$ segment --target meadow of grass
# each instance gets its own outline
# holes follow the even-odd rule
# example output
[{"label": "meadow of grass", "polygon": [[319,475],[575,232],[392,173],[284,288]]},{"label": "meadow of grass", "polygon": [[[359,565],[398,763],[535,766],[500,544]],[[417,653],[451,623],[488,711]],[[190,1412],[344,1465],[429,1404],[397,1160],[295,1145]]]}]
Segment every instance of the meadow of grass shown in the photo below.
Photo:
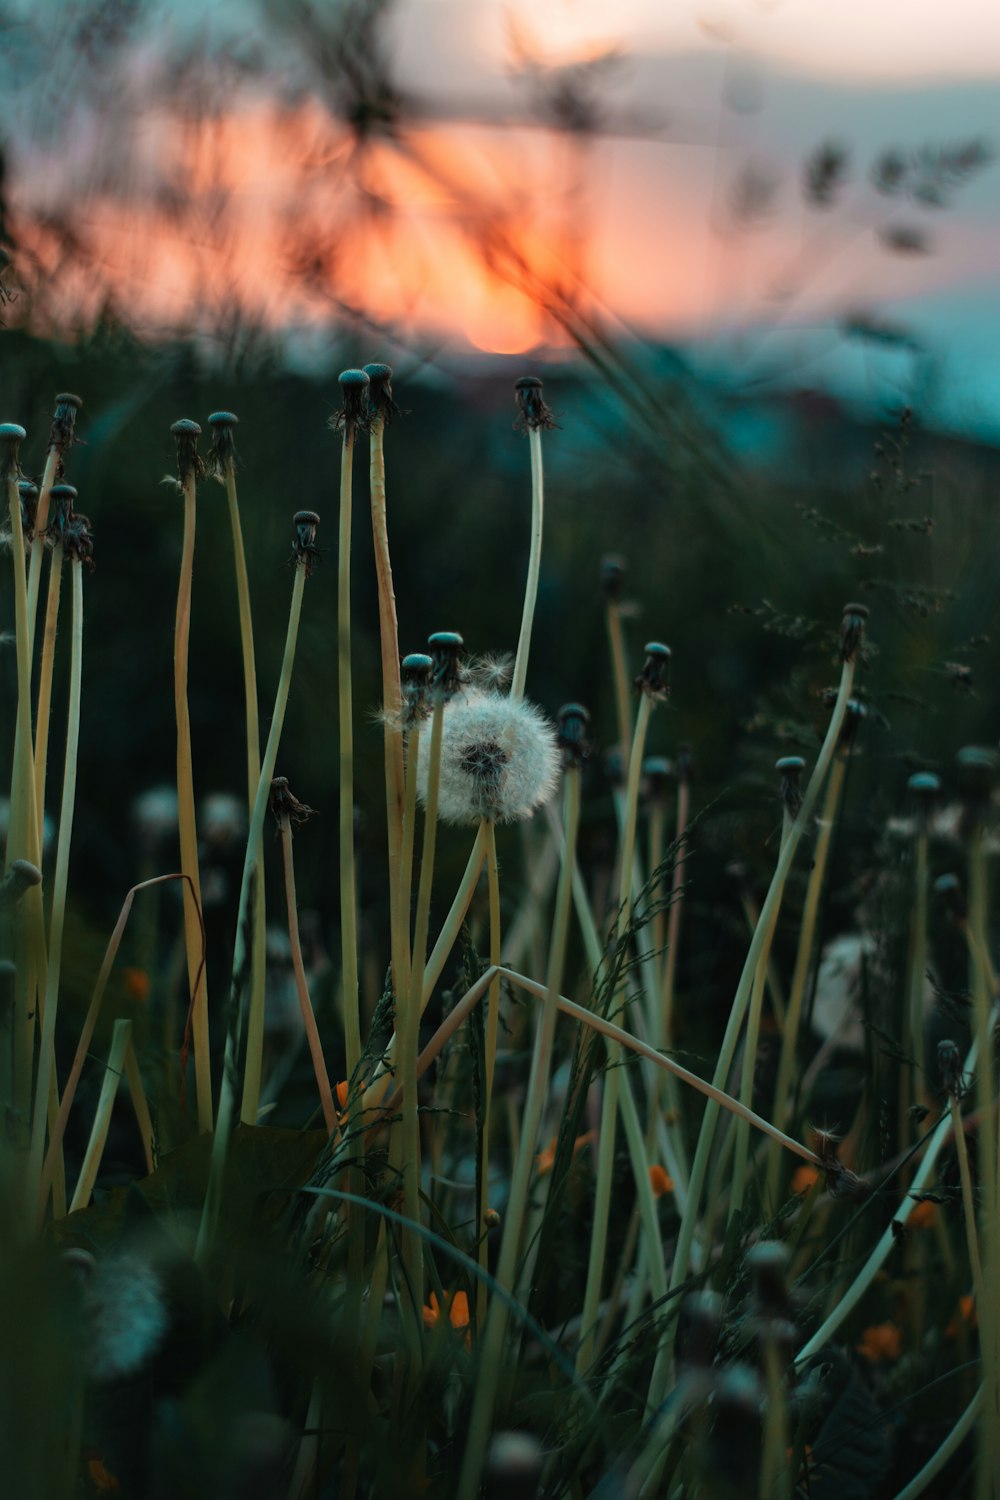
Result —
[{"label": "meadow of grass", "polygon": [[372,363],[327,386],[126,347],[49,348],[16,333],[14,408],[0,434],[5,513],[2,775],[11,783],[1,887],[0,1426],[9,1493],[21,1496],[487,1496],[858,1497],[1000,1494],[999,1145],[994,1054],[992,554],[987,458],[934,446],[905,412],[878,437],[843,426],[826,471],[744,472],[677,386],[587,380],[423,381]]}]

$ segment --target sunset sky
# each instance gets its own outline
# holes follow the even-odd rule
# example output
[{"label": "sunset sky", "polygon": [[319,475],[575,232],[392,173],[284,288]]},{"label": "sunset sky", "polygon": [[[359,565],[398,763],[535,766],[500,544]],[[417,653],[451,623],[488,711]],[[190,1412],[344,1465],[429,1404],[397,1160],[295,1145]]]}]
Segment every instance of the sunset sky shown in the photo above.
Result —
[{"label": "sunset sky", "polygon": [[[1000,146],[1000,7],[985,0],[839,0],[620,0],[613,6],[593,0],[400,0],[390,30],[393,77],[416,104],[401,146],[381,140],[357,154],[320,102],[324,87],[307,46],[296,51],[278,29],[247,32],[250,0],[164,5],[131,51],[126,84],[81,117],[58,151],[42,140],[38,112],[21,105],[14,204],[38,214],[71,199],[75,226],[118,297],[145,327],[185,323],[232,297],[270,323],[309,329],[330,313],[330,297],[399,331],[400,339],[499,352],[557,350],[566,337],[512,281],[558,284],[618,326],[686,344],[700,360],[759,381],[780,365],[837,388],[885,376],[872,348],[849,348],[829,330],[846,316],[901,331],[921,346],[919,380],[932,368],[943,420],[1000,435],[1000,167],[993,163],[947,194],[945,207],[874,193],[869,174],[877,154],[981,140]],[[170,47],[193,41],[266,47],[267,74],[285,95],[280,107],[255,84],[230,84],[181,125],[152,88]],[[831,207],[808,207],[800,190],[803,161],[826,140],[848,151],[849,177]],[[543,98],[568,80],[594,112],[595,132],[570,136],[547,127]],[[891,357],[888,379],[914,380],[913,359]],[[592,64],[593,83],[566,68]],[[67,299],[80,299],[81,288],[66,277]],[[309,276],[288,267],[308,254]]]}]

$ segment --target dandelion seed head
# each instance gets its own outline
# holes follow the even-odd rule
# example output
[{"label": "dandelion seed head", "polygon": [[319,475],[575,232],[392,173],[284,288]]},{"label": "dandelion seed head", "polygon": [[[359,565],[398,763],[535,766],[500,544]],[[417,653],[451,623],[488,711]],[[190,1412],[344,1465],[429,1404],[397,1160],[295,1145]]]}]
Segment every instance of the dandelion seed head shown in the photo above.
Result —
[{"label": "dandelion seed head", "polygon": [[[438,813],[443,822],[459,825],[473,825],[484,817],[501,824],[526,819],[552,796],[558,781],[559,755],[555,732],[539,709],[530,703],[499,694],[470,690],[453,699],[443,710]],[[418,792],[423,803],[427,799],[430,735],[421,738],[418,766]]]}]

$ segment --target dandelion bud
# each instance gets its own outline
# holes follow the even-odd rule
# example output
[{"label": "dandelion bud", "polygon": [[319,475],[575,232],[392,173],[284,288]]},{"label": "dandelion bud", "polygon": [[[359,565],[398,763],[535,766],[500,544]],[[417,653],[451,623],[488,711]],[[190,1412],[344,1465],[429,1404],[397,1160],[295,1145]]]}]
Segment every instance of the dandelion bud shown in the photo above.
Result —
[{"label": "dandelion bud", "polygon": [[235,428],[239,422],[239,418],[231,412],[219,411],[211,414],[207,420],[212,430],[211,440],[212,445],[207,464],[207,473],[213,477],[224,479],[227,465],[237,463],[237,454],[235,444]]},{"label": "dandelion bud", "polygon": [[802,802],[801,774],[805,766],[805,760],[799,756],[781,757],[774,765],[781,778],[781,796],[789,817],[794,819],[798,815]]},{"label": "dandelion bud", "polygon": [[39,884],[42,879],[41,871],[27,860],[17,859],[12,862],[6,873],[0,881],[0,910],[15,906],[29,889]]},{"label": "dandelion bud", "polygon": [[939,877],[934,881],[933,888],[934,894],[942,901],[953,920],[963,924],[967,918],[967,905],[962,884],[958,876],[950,872]]},{"label": "dandelion bud", "polygon": [[393,399],[391,385],[392,369],[388,364],[374,362],[364,365],[364,372],[370,380],[368,395],[370,420],[374,421],[377,417],[381,417],[384,426],[388,427],[393,419],[401,414],[401,410]]},{"label": "dandelion bud", "polygon": [[746,1263],[753,1282],[754,1312],[774,1317],[783,1316],[787,1313],[790,1303],[787,1281],[789,1258],[787,1249],[777,1241],[764,1241],[751,1248],[746,1257]]},{"label": "dandelion bud", "polygon": [[620,787],[625,785],[627,767],[625,757],[620,746],[613,746],[606,751],[603,758],[603,767],[608,783],[613,787]]},{"label": "dandelion bud", "polygon": [[515,426],[524,431],[532,431],[542,429],[554,429],[557,425],[542,395],[543,383],[538,377],[526,376],[518,379],[515,383],[515,396],[519,414]]},{"label": "dandelion bud", "polygon": [[197,450],[198,439],[201,434],[201,427],[191,419],[180,419],[171,425],[171,432],[175,438],[177,451],[178,473],[182,485],[190,479],[204,478],[205,466]]},{"label": "dandelion bud", "polygon": [[298,800],[291,792],[287,777],[276,777],[271,780],[269,799],[269,809],[280,825],[286,821],[297,826],[307,822],[310,817],[315,815],[315,810]]},{"label": "dandelion bud", "polygon": [[64,542],[66,530],[73,516],[75,503],[78,497],[76,487],[61,483],[52,486],[50,493],[50,508],[46,534],[60,544]]},{"label": "dandelion bud", "polygon": [[368,421],[368,397],[370,382],[368,374],[362,369],[349,369],[342,372],[338,378],[341,391],[342,407],[330,424],[337,429],[344,429],[348,435],[358,427],[364,428]]},{"label": "dandelion bud", "polygon": [[295,535],[293,542],[293,560],[304,567],[306,578],[310,575],[319,557],[319,550],[316,545],[316,529],[320,521],[319,515],[312,511],[303,510],[295,513],[293,520]]},{"label": "dandelion bud", "polygon": [[457,632],[438,632],[427,638],[433,665],[432,682],[436,698],[446,700],[454,696],[462,685],[461,652],[464,644],[463,639]]},{"label": "dandelion bud", "polygon": [[25,429],[16,423],[0,423],[0,482],[19,478],[21,474],[19,463],[20,444],[27,436]]},{"label": "dandelion bud", "polygon": [[940,794],[941,782],[939,777],[930,772],[919,772],[910,776],[907,783],[907,788],[917,810],[917,827],[926,832],[931,811]]},{"label": "dandelion bud", "polygon": [[601,559],[600,568],[600,580],[605,599],[609,603],[619,601],[626,570],[625,559],[619,554],[609,554]]},{"label": "dandelion bud", "polygon": [[855,661],[863,639],[865,628],[865,623],[869,616],[869,610],[866,605],[852,602],[845,605],[841,624],[839,650],[841,660],[846,663]]},{"label": "dandelion bud", "polygon": [[701,1291],[686,1296],[679,1311],[676,1341],[676,1356],[678,1367],[692,1367],[710,1369],[714,1363],[723,1324],[723,1300],[718,1294],[710,1291]]},{"label": "dandelion bud", "polygon": [[563,755],[564,766],[579,768],[590,753],[589,734],[590,715],[586,708],[578,703],[568,703],[561,707],[557,716],[558,730],[558,743]]},{"label": "dandelion bud", "polygon": [[667,701],[669,694],[669,670],[671,655],[671,649],[662,643],[653,641],[645,645],[646,658],[642,670],[634,680],[636,690],[651,697],[655,701]]},{"label": "dandelion bud", "polygon": [[410,653],[400,663],[403,728],[409,729],[427,717],[431,710],[430,701],[430,688],[434,663],[430,656],[422,653]]},{"label": "dandelion bud", "polygon": [[981,811],[989,802],[996,778],[998,763],[996,754],[988,749],[969,745],[958,751],[956,758],[959,794],[968,810]]},{"label": "dandelion bud", "polygon": [[484,1493],[487,1500],[534,1500],[540,1486],[544,1464],[544,1455],[540,1442],[530,1434],[519,1431],[497,1432],[491,1440],[486,1458],[484,1473]]},{"label": "dandelion bud", "polygon": [[937,1059],[943,1091],[958,1101],[962,1100],[965,1090],[965,1081],[963,1073],[961,1051],[952,1039],[942,1039],[937,1046]]},{"label": "dandelion bud", "polygon": [[650,756],[643,761],[642,772],[645,782],[646,795],[652,803],[661,804],[665,801],[674,773],[673,763],[667,758],[662,756]]},{"label": "dandelion bud", "polygon": [[732,1493],[745,1492],[746,1475],[757,1473],[759,1466],[761,1393],[758,1377],[749,1366],[733,1364],[720,1373],[716,1386],[714,1400],[715,1417],[705,1454],[706,1478],[717,1476],[737,1487]]},{"label": "dandelion bud", "polygon": [[76,417],[83,404],[82,398],[72,393],[60,393],[55,396],[54,411],[49,438],[49,448],[58,452],[61,460],[65,449],[73,444]]},{"label": "dandelion bud", "polygon": [[[559,757],[555,732],[538,709],[528,702],[502,694],[474,692],[463,693],[448,704],[443,712],[438,814],[444,822],[470,826],[485,818],[498,823],[524,820],[551,797],[558,781]],[[418,794],[426,802],[429,771],[429,752],[424,735],[421,740],[418,768]]]}]

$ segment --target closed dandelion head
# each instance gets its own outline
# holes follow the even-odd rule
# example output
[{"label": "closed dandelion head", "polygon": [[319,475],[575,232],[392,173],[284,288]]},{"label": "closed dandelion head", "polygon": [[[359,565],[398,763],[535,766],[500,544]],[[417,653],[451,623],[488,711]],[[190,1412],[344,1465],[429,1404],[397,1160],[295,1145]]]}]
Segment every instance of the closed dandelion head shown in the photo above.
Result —
[{"label": "closed dandelion head", "polygon": [[[861,728],[869,714],[868,706],[859,698],[850,698],[847,703],[844,717],[838,738],[837,747],[839,754],[844,755],[849,753]],[[835,689],[830,701],[831,708],[836,697]]]},{"label": "closed dandelion head", "polygon": [[227,466],[236,464],[238,460],[235,443],[235,428],[240,421],[234,413],[225,411],[216,411],[209,416],[208,423],[211,429],[211,448],[207,463],[207,471],[210,476],[224,481]]},{"label": "closed dandelion head", "polygon": [[363,369],[347,369],[338,376],[342,403],[341,408],[331,420],[330,425],[338,430],[343,429],[346,437],[359,427],[363,429],[369,424],[369,399],[370,380],[368,375]]},{"label": "closed dandelion head", "polygon": [[661,806],[666,800],[669,788],[674,776],[674,768],[672,762],[665,756],[649,756],[642,762],[642,772],[645,794],[650,802]]},{"label": "closed dandelion head", "polygon": [[321,517],[314,511],[302,510],[295,513],[293,520],[295,531],[292,562],[304,568],[306,577],[310,576],[319,559],[319,550],[316,544],[316,531]]},{"label": "closed dandelion head", "polygon": [[401,409],[393,399],[391,382],[393,371],[387,363],[372,362],[364,365],[363,372],[369,378],[368,397],[370,422],[380,417],[384,426],[388,427],[393,419],[401,414]]},{"label": "closed dandelion head", "polygon": [[74,444],[75,438],[75,424],[77,415],[83,404],[82,398],[72,393],[60,393],[55,396],[53,417],[49,437],[49,449],[58,452],[60,461],[59,470],[62,471],[62,460],[66,449]]},{"label": "closed dandelion head", "polygon": [[428,638],[429,653],[432,659],[432,687],[435,700],[448,700],[461,690],[468,680],[462,661],[463,638],[456,632],[436,632]]},{"label": "closed dandelion head", "polygon": [[558,742],[563,758],[564,765],[568,768],[579,768],[590,753],[589,727],[590,723],[590,714],[584,706],[578,703],[568,703],[561,707],[557,716],[558,728]]},{"label": "closed dandelion head", "polygon": [[27,436],[25,428],[15,423],[0,423],[0,481],[7,481],[21,477],[21,472],[19,462],[20,446]]},{"label": "closed dandelion head", "polygon": [[962,882],[956,874],[948,873],[936,878],[932,888],[935,896],[941,901],[952,920],[960,924],[967,920],[967,904]]},{"label": "closed dandelion head", "polygon": [[81,563],[92,573],[95,567],[93,559],[93,539],[89,517],[74,512],[66,526],[63,538],[63,545],[66,555],[73,560]]},{"label": "closed dandelion head", "polygon": [[780,788],[783,803],[790,817],[795,819],[802,804],[801,776],[806,764],[801,756],[787,756],[779,759],[775,766],[781,779]]},{"label": "closed dandelion head", "polygon": [[182,485],[190,479],[204,478],[205,466],[197,450],[198,440],[201,434],[201,427],[191,419],[180,419],[173,423],[170,430],[175,439],[177,452],[178,476]]},{"label": "closed dandelion head", "polygon": [[965,1077],[962,1064],[962,1054],[957,1044],[952,1039],[943,1039],[938,1043],[937,1052],[938,1068],[944,1092],[960,1103],[967,1089],[968,1081]]},{"label": "closed dandelion head", "polygon": [[50,493],[50,506],[46,534],[54,543],[63,544],[67,529],[73,516],[75,503],[78,497],[77,489],[69,484],[60,483],[52,486]]},{"label": "closed dandelion head", "polygon": [[515,427],[525,432],[546,429],[554,429],[557,425],[551,411],[545,402],[542,394],[543,386],[541,379],[534,376],[524,376],[515,381],[515,396],[519,414]]},{"label": "closed dandelion head", "polygon": [[[558,781],[559,751],[555,732],[540,711],[530,703],[498,694],[472,691],[453,698],[443,710],[438,813],[442,821],[457,825],[474,825],[484,818],[500,824],[526,819],[552,796]],[[418,792],[423,802],[427,801],[429,753],[425,735],[422,739],[418,764]]]},{"label": "closed dandelion head", "polygon": [[433,658],[423,653],[409,653],[400,664],[401,696],[401,720],[403,728],[408,730],[425,719],[431,712],[430,692],[433,668]]},{"label": "closed dandelion head", "polygon": [[610,603],[619,602],[626,571],[626,563],[624,558],[617,554],[609,554],[602,558],[600,564],[600,581],[605,600]]},{"label": "closed dandelion head", "polygon": [[22,529],[27,539],[31,541],[34,537],[35,523],[37,511],[38,491],[38,486],[28,479],[22,479],[17,482],[20,501]]},{"label": "closed dandelion head", "polygon": [[641,694],[647,695],[655,701],[664,702],[669,698],[669,674],[671,651],[669,647],[660,642],[653,641],[647,643],[644,648],[646,656],[643,668],[634,681],[635,688]]},{"label": "closed dandelion head", "polygon": [[865,604],[850,602],[844,606],[840,632],[839,651],[841,660],[846,663],[855,661],[862,646],[866,623],[869,616],[869,609]]}]

